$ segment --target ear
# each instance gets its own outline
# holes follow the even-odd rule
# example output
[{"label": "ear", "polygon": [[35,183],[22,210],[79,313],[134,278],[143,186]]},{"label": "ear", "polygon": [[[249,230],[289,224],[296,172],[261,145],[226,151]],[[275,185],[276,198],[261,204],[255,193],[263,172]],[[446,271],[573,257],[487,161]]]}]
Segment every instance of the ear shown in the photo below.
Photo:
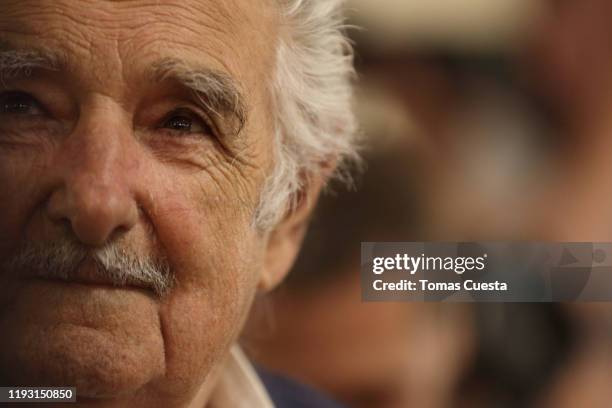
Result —
[{"label": "ear", "polygon": [[296,258],[307,230],[309,219],[327,178],[325,174],[317,177],[309,178],[303,189],[299,191],[295,207],[285,215],[281,222],[269,233],[264,258],[264,266],[259,285],[259,291],[268,292],[278,285],[288,273]]}]

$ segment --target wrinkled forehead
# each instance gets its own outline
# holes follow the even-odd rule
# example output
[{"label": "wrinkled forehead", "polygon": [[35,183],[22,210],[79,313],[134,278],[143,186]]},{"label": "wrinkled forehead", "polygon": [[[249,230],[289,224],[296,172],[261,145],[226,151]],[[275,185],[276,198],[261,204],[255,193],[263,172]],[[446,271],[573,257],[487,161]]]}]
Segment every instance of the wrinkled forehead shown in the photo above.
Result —
[{"label": "wrinkled forehead", "polygon": [[99,76],[111,75],[126,78],[135,76],[153,62],[167,57],[192,63],[196,62],[225,73],[244,85],[247,89],[256,84],[273,70],[274,53],[279,22],[277,5],[271,0],[129,0],[119,1],[85,0],[2,0],[0,4],[0,43],[19,48],[42,48],[52,51],[72,69],[93,72],[98,71]]}]

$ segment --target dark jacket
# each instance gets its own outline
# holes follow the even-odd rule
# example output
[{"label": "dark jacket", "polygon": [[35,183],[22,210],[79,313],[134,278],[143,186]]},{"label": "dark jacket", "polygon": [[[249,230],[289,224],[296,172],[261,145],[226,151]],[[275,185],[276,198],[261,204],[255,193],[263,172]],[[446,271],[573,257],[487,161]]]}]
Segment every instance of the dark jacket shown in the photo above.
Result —
[{"label": "dark jacket", "polygon": [[322,394],[306,386],[258,367],[257,371],[273,402],[277,408],[343,408],[342,406],[326,397]]}]

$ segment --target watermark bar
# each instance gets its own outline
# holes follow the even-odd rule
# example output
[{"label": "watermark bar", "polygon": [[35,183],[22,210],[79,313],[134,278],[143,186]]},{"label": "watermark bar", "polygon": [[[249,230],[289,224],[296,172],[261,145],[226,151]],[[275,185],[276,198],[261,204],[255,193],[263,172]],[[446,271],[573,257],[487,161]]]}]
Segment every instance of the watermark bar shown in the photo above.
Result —
[{"label": "watermark bar", "polygon": [[475,242],[453,243],[411,242],[361,242],[361,277],[362,299],[367,301],[502,302],[557,302],[590,301],[605,302],[612,301],[612,243]]},{"label": "watermark bar", "polygon": [[0,403],[57,403],[76,402],[76,387],[0,387]]}]

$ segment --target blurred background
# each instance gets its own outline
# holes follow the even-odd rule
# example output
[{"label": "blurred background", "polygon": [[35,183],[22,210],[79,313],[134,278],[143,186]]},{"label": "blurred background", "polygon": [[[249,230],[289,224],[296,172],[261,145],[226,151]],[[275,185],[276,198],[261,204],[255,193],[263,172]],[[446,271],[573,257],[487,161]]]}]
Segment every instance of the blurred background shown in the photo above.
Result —
[{"label": "blurred background", "polygon": [[505,304],[361,303],[359,271],[360,241],[490,241],[499,240],[612,241],[612,46],[612,0],[353,0],[348,2],[349,23],[361,28],[348,30],[355,44],[358,75],[356,108],[363,132],[366,171],[357,178],[355,191],[332,186],[317,208],[300,258],[286,283],[256,305],[243,343],[254,359],[262,365],[323,390],[351,408],[420,408],[479,407],[603,408],[612,406],[612,305],[591,303],[559,304]]}]

